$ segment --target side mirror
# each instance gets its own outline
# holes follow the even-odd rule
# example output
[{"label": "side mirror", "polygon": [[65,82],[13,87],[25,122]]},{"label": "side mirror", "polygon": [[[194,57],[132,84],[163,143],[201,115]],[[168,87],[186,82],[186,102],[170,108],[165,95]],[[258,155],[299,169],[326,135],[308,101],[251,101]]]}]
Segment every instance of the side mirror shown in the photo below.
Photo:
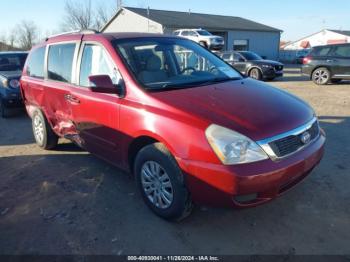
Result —
[{"label": "side mirror", "polygon": [[245,59],[241,58],[240,57],[238,61],[241,62],[245,62]]},{"label": "side mirror", "polygon": [[88,77],[91,84],[89,88],[93,92],[99,93],[116,94],[122,97],[124,88],[120,85],[117,85],[113,84],[112,79],[107,75],[92,75]]}]

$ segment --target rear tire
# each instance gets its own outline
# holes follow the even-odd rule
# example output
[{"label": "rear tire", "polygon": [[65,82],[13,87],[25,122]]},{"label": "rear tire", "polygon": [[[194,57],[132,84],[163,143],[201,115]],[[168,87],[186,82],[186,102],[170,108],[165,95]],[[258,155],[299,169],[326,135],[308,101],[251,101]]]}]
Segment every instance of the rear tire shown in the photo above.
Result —
[{"label": "rear tire", "polygon": [[10,109],[6,108],[6,107],[3,102],[2,98],[0,96],[0,116],[3,118],[7,118],[9,116],[9,112],[7,111]]},{"label": "rear tire", "polygon": [[321,67],[314,70],[314,72],[312,74],[312,80],[315,84],[320,85],[326,85],[330,83],[331,79],[331,75],[330,71],[326,68],[325,67]]},{"label": "rear tire", "polygon": [[162,143],[155,143],[142,148],[135,159],[134,169],[137,185],[145,202],[152,211],[157,215],[165,219],[178,221],[183,219],[191,213],[193,206],[189,192],[184,183],[184,178],[182,172],[175,159]]},{"label": "rear tire", "polygon": [[43,114],[40,110],[36,110],[33,114],[32,119],[32,125],[34,137],[38,146],[46,150],[48,150],[52,149],[56,147],[58,143],[58,136],[55,134],[47,120]]},{"label": "rear tire", "polygon": [[254,68],[250,70],[248,76],[249,74],[249,78],[250,77],[257,80],[262,80],[262,75],[261,71],[257,68]]}]

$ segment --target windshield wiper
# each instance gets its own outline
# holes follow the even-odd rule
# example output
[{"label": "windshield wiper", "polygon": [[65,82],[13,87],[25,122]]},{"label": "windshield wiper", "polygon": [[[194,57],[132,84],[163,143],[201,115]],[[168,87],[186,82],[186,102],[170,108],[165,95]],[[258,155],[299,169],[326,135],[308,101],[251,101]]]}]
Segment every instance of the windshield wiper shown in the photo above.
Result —
[{"label": "windshield wiper", "polygon": [[243,78],[239,77],[231,77],[229,78],[217,78],[209,79],[201,81],[199,81],[194,84],[199,85],[200,85],[200,86],[212,84],[226,82],[238,80],[240,80]]},{"label": "windshield wiper", "polygon": [[165,83],[159,86],[150,87],[147,87],[147,90],[153,91],[170,90],[186,88],[194,87],[199,86],[207,85],[215,83],[219,83],[231,81],[239,80],[243,79],[240,77],[233,77],[229,78],[216,78],[203,80],[199,81],[184,83]]}]

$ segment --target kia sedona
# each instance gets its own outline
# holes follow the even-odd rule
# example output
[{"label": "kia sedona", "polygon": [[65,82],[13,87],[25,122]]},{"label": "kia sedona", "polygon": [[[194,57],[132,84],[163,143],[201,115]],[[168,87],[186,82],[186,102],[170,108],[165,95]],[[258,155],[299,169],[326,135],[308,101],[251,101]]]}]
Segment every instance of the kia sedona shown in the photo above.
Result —
[{"label": "kia sedona", "polygon": [[350,44],[339,44],[333,45],[320,46],[312,48],[311,52],[303,60],[302,73],[310,78],[315,84],[320,85],[326,85],[331,83],[335,84],[343,80],[350,80]]},{"label": "kia sedona", "polygon": [[190,40],[174,36],[134,33],[103,34],[87,32],[52,37],[32,49],[23,71],[21,87],[27,111],[32,120],[33,131],[36,142],[42,149],[54,149],[60,137],[66,137],[84,149],[114,165],[135,175],[135,181],[142,197],[151,210],[161,217],[172,220],[179,220],[189,215],[194,204],[244,208],[263,204],[283,194],[308,176],[321,159],[324,151],[325,135],[312,108],[300,99],[290,94],[253,79],[246,78],[211,52]]},{"label": "kia sedona", "polygon": [[23,67],[27,56],[27,52],[0,52],[0,116],[4,118],[9,116],[11,109],[19,108],[23,108],[22,98],[20,92],[20,84],[19,80],[21,76]]}]

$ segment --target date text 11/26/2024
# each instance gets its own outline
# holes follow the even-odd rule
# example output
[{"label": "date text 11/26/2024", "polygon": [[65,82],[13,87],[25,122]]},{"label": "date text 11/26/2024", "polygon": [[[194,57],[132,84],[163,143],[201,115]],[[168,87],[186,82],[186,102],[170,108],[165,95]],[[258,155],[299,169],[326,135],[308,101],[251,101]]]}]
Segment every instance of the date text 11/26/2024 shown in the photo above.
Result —
[{"label": "date text 11/26/2024", "polygon": [[128,256],[127,259],[129,261],[220,261],[219,257],[215,256]]}]

